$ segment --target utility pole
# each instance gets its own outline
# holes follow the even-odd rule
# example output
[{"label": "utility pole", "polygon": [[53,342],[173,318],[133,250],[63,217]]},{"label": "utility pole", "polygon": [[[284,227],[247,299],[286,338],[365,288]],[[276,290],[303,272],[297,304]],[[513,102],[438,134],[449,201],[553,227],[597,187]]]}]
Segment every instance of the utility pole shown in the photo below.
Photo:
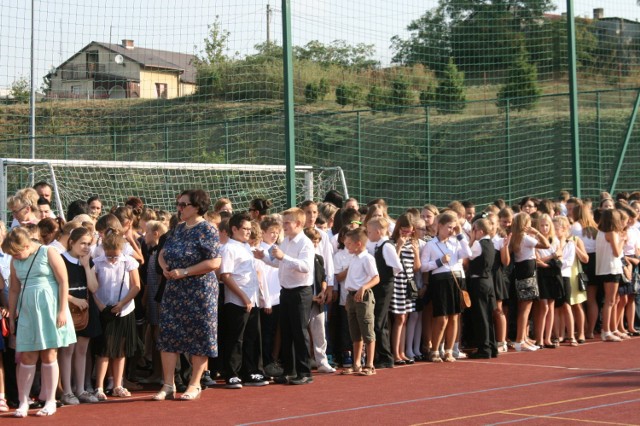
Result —
[{"label": "utility pole", "polygon": [[266,11],[266,37],[267,45],[271,44],[270,43],[270,30],[271,14],[272,12],[270,4],[267,4]]}]

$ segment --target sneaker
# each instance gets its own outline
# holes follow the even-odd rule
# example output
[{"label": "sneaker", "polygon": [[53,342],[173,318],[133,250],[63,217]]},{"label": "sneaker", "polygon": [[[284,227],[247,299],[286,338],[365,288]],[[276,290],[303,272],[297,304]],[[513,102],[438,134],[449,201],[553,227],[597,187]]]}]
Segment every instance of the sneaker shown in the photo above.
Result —
[{"label": "sneaker", "polygon": [[466,353],[462,351],[455,351],[454,350],[453,355],[456,359],[467,359],[468,357]]},{"label": "sneaker", "polygon": [[283,368],[279,365],[277,361],[275,361],[265,366],[264,370],[266,374],[271,377],[275,377],[282,376],[284,373]]},{"label": "sneaker", "polygon": [[299,376],[295,378],[288,381],[292,385],[301,385],[313,383],[313,378],[310,376]]},{"label": "sneaker", "polygon": [[265,386],[269,384],[269,381],[265,379],[265,377],[261,374],[251,374],[249,379],[244,381],[244,385],[247,386],[255,386],[253,387]]},{"label": "sneaker", "polygon": [[64,405],[79,405],[80,403],[79,399],[73,393],[69,393],[67,394],[63,394],[60,400]]},{"label": "sneaker", "polygon": [[228,379],[227,379],[226,383],[225,388],[230,389],[241,389],[243,386],[242,381],[240,378],[236,377],[232,377]]},{"label": "sneaker", "polygon": [[211,371],[207,370],[206,369],[202,376],[200,381],[202,389],[206,389],[207,387],[211,387],[217,384],[216,383],[211,377],[210,372]]},{"label": "sneaker", "polygon": [[98,398],[94,395],[88,392],[89,391],[85,391],[78,395],[77,397],[80,403],[95,403],[99,402]]},{"label": "sneaker", "polygon": [[322,364],[317,370],[318,373],[328,374],[337,372],[336,371],[336,369],[332,367],[328,364]]},{"label": "sneaker", "polygon": [[514,344],[514,347],[517,352],[525,351],[528,352],[532,352],[538,350],[536,346],[518,342]]},{"label": "sneaker", "polygon": [[353,361],[351,353],[351,351],[344,351],[342,355],[342,366],[346,368],[352,367],[353,365]]}]

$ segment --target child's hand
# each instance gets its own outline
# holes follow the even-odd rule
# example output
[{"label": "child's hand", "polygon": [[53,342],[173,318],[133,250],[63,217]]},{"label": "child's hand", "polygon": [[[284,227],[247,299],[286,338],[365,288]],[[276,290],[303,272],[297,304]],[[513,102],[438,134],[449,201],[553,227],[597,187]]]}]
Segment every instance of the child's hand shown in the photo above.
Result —
[{"label": "child's hand", "polygon": [[88,301],[85,299],[73,298],[73,301],[71,297],[69,299],[69,303],[71,303],[73,304],[82,310],[84,310],[88,308]]},{"label": "child's hand", "polygon": [[66,311],[60,311],[62,312],[58,312],[57,316],[56,323],[57,328],[61,328],[65,326],[67,321]]},{"label": "child's hand", "polygon": [[90,259],[91,257],[89,253],[87,255],[83,256],[82,255],[79,259],[81,265],[86,268],[86,267],[90,266]]},{"label": "child's hand", "polygon": [[114,305],[114,306],[111,310],[114,314],[119,315],[121,312],[124,306],[124,303],[121,301]]},{"label": "child's hand", "polygon": [[361,287],[356,293],[354,297],[354,300],[357,302],[361,302],[363,301],[364,291],[364,287]]}]

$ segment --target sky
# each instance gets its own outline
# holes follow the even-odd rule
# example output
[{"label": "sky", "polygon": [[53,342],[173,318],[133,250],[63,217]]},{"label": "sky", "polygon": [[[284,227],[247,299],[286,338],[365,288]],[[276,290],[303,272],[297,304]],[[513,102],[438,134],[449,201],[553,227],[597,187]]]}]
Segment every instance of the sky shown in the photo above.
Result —
[{"label": "sky", "polygon": [[[37,88],[41,85],[43,76],[92,41],[120,43],[122,39],[133,39],[136,46],[187,53],[197,53],[202,48],[208,25],[215,21],[217,16],[221,26],[230,32],[229,55],[237,53],[241,56],[254,53],[253,46],[267,40],[267,4],[272,10],[270,40],[280,43],[282,39],[281,14],[281,1],[277,0],[108,0],[33,0],[35,20],[35,64]],[[352,44],[363,43],[374,45],[377,59],[383,64],[388,64],[393,54],[390,48],[390,39],[395,35],[407,38],[406,25],[437,5],[437,0],[291,0],[293,45],[303,45],[312,40],[328,43],[340,39]],[[9,87],[13,81],[30,75],[31,0],[0,0],[0,89]],[[635,0],[574,0],[575,15],[591,17],[594,7],[604,7],[605,17],[617,16],[635,20],[640,18],[640,9]],[[565,11],[566,1],[559,0],[557,14]]]}]

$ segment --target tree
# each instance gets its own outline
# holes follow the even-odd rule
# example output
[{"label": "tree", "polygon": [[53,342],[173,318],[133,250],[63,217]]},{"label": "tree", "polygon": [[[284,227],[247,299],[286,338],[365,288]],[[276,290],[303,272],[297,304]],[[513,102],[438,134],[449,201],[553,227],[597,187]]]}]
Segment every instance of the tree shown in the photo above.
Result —
[{"label": "tree", "polygon": [[11,85],[9,96],[17,103],[28,103],[30,99],[30,95],[31,91],[29,80],[24,77],[20,77],[19,79],[14,81]]},{"label": "tree", "polygon": [[342,83],[336,87],[335,96],[336,94],[336,103],[344,107],[349,104],[356,105],[358,104],[360,97],[361,89],[359,86]]},{"label": "tree", "polygon": [[208,97],[221,95],[223,91],[224,70],[229,58],[226,54],[230,32],[223,29],[219,21],[219,17],[217,15],[213,24],[208,25],[208,34],[204,41],[204,49],[195,57],[197,95]]},{"label": "tree", "polygon": [[326,45],[316,40],[312,40],[302,47],[298,46],[294,47],[294,53],[296,58],[300,60],[306,60],[318,63],[324,66],[335,65],[359,69],[373,68],[379,66],[379,62],[372,58],[375,53],[375,49],[373,44],[368,44],[360,43],[356,45],[349,45],[343,40],[334,40],[331,44]]},{"label": "tree", "polygon": [[228,49],[228,44],[230,33],[228,30],[223,29],[219,20],[219,16],[216,16],[213,24],[208,25],[208,32],[207,36],[204,40],[204,49],[200,51],[200,55],[196,55],[198,62],[196,65],[207,65],[218,64],[227,60],[226,50]]},{"label": "tree", "polygon": [[439,113],[446,114],[451,114],[460,113],[465,107],[466,98],[464,84],[464,74],[458,70],[452,58],[450,58],[447,66],[443,72],[442,77],[438,79],[438,85],[435,96],[436,107]]},{"label": "tree", "polygon": [[407,26],[407,30],[412,33],[407,41],[397,36],[391,37],[392,49],[396,52],[392,58],[392,62],[409,66],[417,64],[421,64],[437,72],[441,72],[446,66],[448,59],[451,55],[450,32],[450,26],[443,8],[439,7],[425,13],[425,14],[418,19],[413,21]]},{"label": "tree", "polygon": [[409,86],[409,82],[402,76],[399,76],[392,81],[391,94],[391,101],[394,105],[399,106],[404,106],[409,105],[413,102],[413,98],[412,93]]},{"label": "tree", "polygon": [[366,105],[374,111],[383,110],[387,105],[387,98],[385,94],[383,89],[376,85],[372,85],[367,95],[366,100]]},{"label": "tree", "polygon": [[527,54],[524,46],[521,46],[520,51],[515,62],[509,72],[507,79],[507,83],[502,86],[497,95],[497,106],[501,109],[505,109],[508,101],[510,109],[517,110],[528,110],[533,108],[538,100],[541,91],[537,82],[537,74],[536,67],[527,61]]}]

